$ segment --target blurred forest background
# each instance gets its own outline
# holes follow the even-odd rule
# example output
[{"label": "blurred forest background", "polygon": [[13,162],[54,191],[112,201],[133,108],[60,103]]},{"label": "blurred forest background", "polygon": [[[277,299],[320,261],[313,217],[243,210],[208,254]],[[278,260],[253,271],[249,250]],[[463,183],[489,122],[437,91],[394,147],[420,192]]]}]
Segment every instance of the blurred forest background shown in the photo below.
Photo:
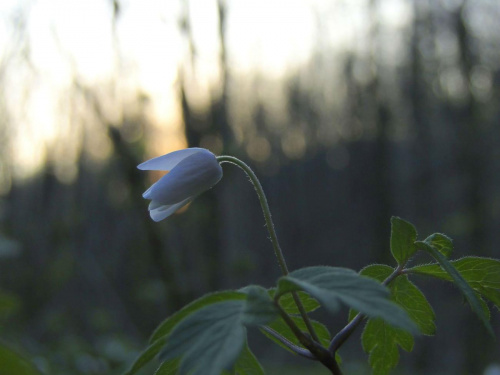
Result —
[{"label": "blurred forest background", "polygon": [[[389,252],[390,216],[397,215],[415,224],[422,236],[438,231],[454,238],[456,258],[468,254],[500,258],[500,3],[496,0],[301,0],[291,1],[186,0],[166,1],[108,0],[77,1],[21,0],[1,2],[0,16],[0,297],[9,303],[0,314],[0,337],[32,359],[46,374],[119,374],[145,345],[147,337],[164,317],[198,296],[217,289],[237,288],[252,282],[271,287],[279,274],[254,191],[241,171],[226,165],[223,180],[182,212],[158,224],[150,220],[142,193],[157,177],[135,169],[143,160],[188,146],[206,147],[217,154],[230,154],[244,159],[260,176],[290,268],[321,264],[349,267],[358,270],[370,263],[393,262]],[[418,338],[413,354],[402,353],[399,374],[484,374],[488,366],[499,364],[500,350],[452,287],[438,281],[416,280],[437,312],[437,336]],[[272,374],[293,373],[278,366],[306,363],[254,336],[255,351]],[[367,373],[359,340],[354,339],[341,351],[348,373]],[[345,324],[346,315],[323,316],[334,332]],[[500,316],[496,310],[491,317],[500,338]]]}]

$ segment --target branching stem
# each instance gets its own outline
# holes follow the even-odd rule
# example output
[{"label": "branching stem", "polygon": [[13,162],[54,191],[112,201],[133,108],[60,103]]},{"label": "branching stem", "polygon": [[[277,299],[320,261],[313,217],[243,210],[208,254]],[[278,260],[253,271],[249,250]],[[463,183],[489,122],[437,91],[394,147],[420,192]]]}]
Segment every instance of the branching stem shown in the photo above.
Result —
[{"label": "branching stem", "polygon": [[308,336],[303,332],[300,329],[295,323],[291,317],[287,314],[279,304],[277,300],[275,300],[275,305],[284,321],[289,327],[302,345],[310,351],[315,358],[317,360],[322,363],[325,367],[329,369],[333,375],[343,375],[335,359],[335,355],[331,353],[324,347],[319,343],[314,341]]}]

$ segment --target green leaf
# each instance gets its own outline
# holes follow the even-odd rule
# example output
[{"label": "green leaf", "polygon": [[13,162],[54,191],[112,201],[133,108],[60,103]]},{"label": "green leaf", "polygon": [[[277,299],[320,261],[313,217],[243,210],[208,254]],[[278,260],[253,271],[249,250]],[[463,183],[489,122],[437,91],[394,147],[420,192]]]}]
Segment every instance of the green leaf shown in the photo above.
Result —
[{"label": "green leaf", "polygon": [[[278,333],[286,339],[293,344],[297,346],[302,347],[302,346],[297,338],[282,318],[279,318],[266,326]],[[331,336],[326,326],[321,323],[314,320],[310,320],[312,325],[317,334],[321,344],[326,347],[330,344]],[[301,317],[291,316],[292,319],[301,331],[307,331],[306,325]],[[293,352],[272,335],[262,329],[261,331],[264,335],[282,347],[288,350],[293,353]]]},{"label": "green leaf", "polygon": [[[246,342],[245,345],[234,367],[234,370],[230,372],[239,375],[264,375],[264,371],[257,359],[249,348]],[[179,367],[179,359],[174,359],[174,360],[163,362],[157,370],[154,375],[176,375]],[[229,372],[224,371],[223,374],[229,374]]]},{"label": "green leaf", "polygon": [[229,300],[238,299],[244,300],[246,297],[245,293],[234,291],[222,291],[205,295],[187,305],[163,321],[155,330],[150,339],[150,345],[158,339],[170,333],[172,330],[179,322],[190,314],[208,305],[218,302]]},{"label": "green leaf", "polygon": [[434,233],[425,239],[424,242],[433,247],[438,251],[448,258],[451,254],[453,250],[453,244],[452,239],[447,236],[443,234],[438,233]]},{"label": "green leaf", "polygon": [[[474,288],[478,286],[496,289],[500,289],[500,260],[481,257],[466,257],[450,262],[468,283]],[[433,276],[439,278],[449,281],[453,280],[451,276],[442,268],[437,264],[431,264],[427,265],[421,265],[408,269],[409,272],[414,273]]]},{"label": "green leaf", "polygon": [[[491,302],[500,310],[500,260],[480,257],[464,257],[450,262],[473,289]],[[437,264],[429,264],[414,267],[407,270],[412,273],[431,276],[448,281],[453,281],[452,277],[442,268]]]},{"label": "green leaf", "polygon": [[230,370],[233,366],[243,348],[246,336],[246,331],[242,321],[242,317],[245,305],[243,301],[235,300],[221,302],[207,306],[195,312],[179,323],[173,330],[160,354],[160,360],[165,361],[180,357],[181,361],[178,374],[187,374],[192,372],[193,375],[219,375],[224,370]]},{"label": "green leaf", "polygon": [[419,330],[422,334],[429,335],[434,335],[436,331],[435,320],[435,314],[431,306],[422,292],[404,275],[395,279],[391,288],[393,299],[396,303],[403,307],[413,321],[416,323]]},{"label": "green leaf", "polygon": [[[139,356],[129,369],[122,375],[133,375],[155,358],[165,344],[167,336],[178,323],[192,313],[208,305],[222,301],[236,299],[243,300],[247,297],[243,292],[227,291],[222,291],[205,295],[187,305],[163,321],[156,329],[150,339],[150,344]],[[164,367],[168,367],[167,363]]]},{"label": "green leaf", "polygon": [[16,352],[0,342],[0,374],[5,375],[40,375],[40,373],[35,366]]},{"label": "green leaf", "polygon": [[259,286],[251,286],[246,289],[247,299],[246,308],[242,318],[244,325],[263,325],[278,318],[279,314],[277,309],[267,291],[267,290]]},{"label": "green leaf", "polygon": [[387,375],[396,366],[399,361],[399,356],[398,345],[408,352],[412,350],[414,342],[411,334],[400,329],[390,326],[380,319],[370,319],[365,327],[362,336],[362,342],[363,348],[369,355],[369,363],[373,370],[373,375]]},{"label": "green leaf", "polygon": [[427,243],[419,241],[415,243],[424,250],[430,253],[438,262],[451,278],[455,284],[463,294],[473,310],[483,323],[490,334],[494,337],[494,333],[490,323],[484,311],[480,301],[477,297],[474,291],[461,274],[453,265],[453,264],[446,259],[446,257],[432,246]]},{"label": "green leaf", "polygon": [[247,343],[246,343],[243,350],[240,355],[234,367],[235,373],[238,375],[264,375],[264,371],[258,360],[250,349]]},{"label": "green leaf", "polygon": [[163,362],[155,372],[154,375],[177,375],[177,371],[179,366],[179,361],[178,359],[174,359],[169,361]]},{"label": "green leaf", "polygon": [[278,296],[289,292],[301,290],[305,291],[315,298],[328,310],[333,313],[338,312],[340,302],[370,317],[379,317],[391,324],[410,331],[414,331],[416,327],[404,310],[389,300],[389,290],[371,278],[358,275],[355,271],[349,269],[323,266],[299,269],[280,279],[278,285]]},{"label": "green leaf", "polygon": [[129,370],[122,375],[131,375],[135,374],[146,365],[155,358],[165,344],[166,342],[166,335],[158,339],[147,347],[139,356],[131,366]]},{"label": "green leaf", "polygon": [[[295,302],[292,294],[286,294],[280,298],[279,303],[280,305],[287,314],[297,315],[301,313],[300,312]],[[318,301],[305,292],[299,291],[297,294],[306,312],[313,312],[321,306]],[[274,297],[276,291],[275,287],[269,290],[270,297]]]},{"label": "green leaf", "polygon": [[417,232],[414,226],[410,223],[398,217],[391,217],[391,229],[390,246],[392,255],[399,265],[405,264],[408,259],[415,253],[416,249],[415,242],[417,238]]},{"label": "green leaf", "polygon": [[[391,299],[403,308],[417,325],[420,332],[426,335],[434,335],[436,330],[435,321],[435,313],[422,292],[408,279],[406,275],[400,275],[389,284],[389,288],[391,292]],[[385,280],[394,270],[386,265],[372,265],[363,269],[360,273],[365,276],[371,277],[381,282]]]},{"label": "green leaf", "polygon": [[279,315],[275,310],[274,314],[269,313],[275,305],[265,290],[259,287],[248,290],[248,300],[234,299],[216,303],[206,306],[192,313],[175,326],[168,338],[165,346],[160,354],[160,360],[165,361],[180,357],[181,361],[178,370],[179,375],[189,374],[194,375],[219,375],[224,370],[231,370],[244,348],[246,340],[246,326],[266,324],[275,319]]},{"label": "green leaf", "polygon": [[496,306],[499,311],[500,309],[500,290],[486,287],[475,287],[474,289],[478,291],[480,294],[491,302]]}]

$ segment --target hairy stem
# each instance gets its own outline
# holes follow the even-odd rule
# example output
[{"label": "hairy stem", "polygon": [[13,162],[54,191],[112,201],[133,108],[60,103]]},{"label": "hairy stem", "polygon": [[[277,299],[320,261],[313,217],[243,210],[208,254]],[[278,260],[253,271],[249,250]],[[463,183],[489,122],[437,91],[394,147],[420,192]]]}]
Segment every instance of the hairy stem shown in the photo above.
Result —
[{"label": "hairy stem", "polygon": [[[355,330],[365,318],[366,316],[361,313],[358,313],[342,330],[338,332],[336,336],[331,341],[328,349],[330,353],[335,354],[336,352],[345,342]],[[404,265],[399,265],[382,283],[385,287],[396,278],[401,275],[405,271],[403,269]]]},{"label": "hairy stem", "polygon": [[[289,274],[288,268],[280,246],[278,240],[277,235],[275,230],[266,196],[260,183],[257,177],[250,167],[245,163],[237,158],[225,155],[223,156],[218,156],[217,160],[220,164],[225,163],[230,163],[235,165],[242,169],[246,173],[254,187],[261,205],[271,242],[277,259],[282,272],[284,276]],[[296,292],[292,292],[293,298],[312,338],[319,343],[319,339],[314,329],[302,303]]]}]

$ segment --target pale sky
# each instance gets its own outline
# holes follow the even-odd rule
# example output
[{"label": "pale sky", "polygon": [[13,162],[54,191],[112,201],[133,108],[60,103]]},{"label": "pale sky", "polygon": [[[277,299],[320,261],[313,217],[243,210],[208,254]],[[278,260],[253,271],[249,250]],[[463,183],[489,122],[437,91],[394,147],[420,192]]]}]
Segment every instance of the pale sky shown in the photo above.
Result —
[{"label": "pale sky", "polygon": [[[110,96],[110,103],[126,105],[128,92],[130,96],[141,90],[151,97],[150,120],[174,129],[181,127],[175,89],[178,65],[188,66],[188,46],[180,32],[178,25],[182,2],[169,0],[126,0],[120,2],[122,7],[116,27],[116,44],[113,39],[111,0],[1,0],[0,5],[0,47],[0,62],[8,54],[13,15],[20,10],[26,14],[30,56],[37,73],[36,78],[25,68],[11,69],[5,81],[9,92],[8,104],[25,110],[13,115],[15,140],[12,150],[20,175],[32,173],[44,160],[44,147],[61,135],[61,122],[67,126],[68,118],[61,119],[61,102],[65,97],[75,75],[85,84],[93,87],[114,82],[116,89]],[[249,76],[257,71],[276,79],[285,77],[289,71],[307,62],[314,50],[324,47],[341,50],[362,48],[362,30],[367,21],[367,0],[227,0],[227,47],[230,72],[236,76]],[[217,81],[218,61],[217,9],[215,0],[189,0],[189,13],[197,53],[195,70],[197,87],[201,93]],[[407,23],[412,14],[410,6],[406,0],[387,0],[381,3],[379,16],[383,22],[398,27]]]}]

